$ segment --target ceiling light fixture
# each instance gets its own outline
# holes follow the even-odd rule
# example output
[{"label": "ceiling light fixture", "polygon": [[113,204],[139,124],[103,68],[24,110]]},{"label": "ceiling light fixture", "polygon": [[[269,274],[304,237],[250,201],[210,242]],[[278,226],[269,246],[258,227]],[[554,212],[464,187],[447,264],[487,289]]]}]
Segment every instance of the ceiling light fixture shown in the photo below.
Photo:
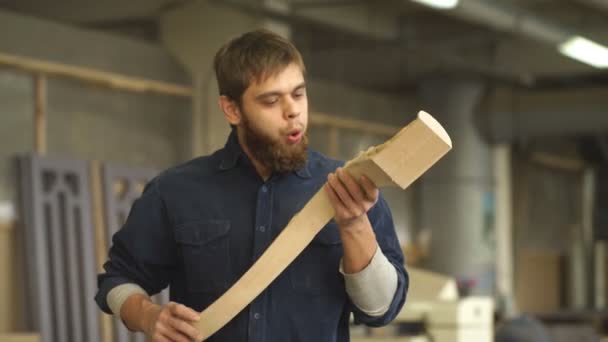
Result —
[{"label": "ceiling light fixture", "polygon": [[580,36],[573,36],[563,43],[560,44],[558,48],[561,53],[569,57],[597,68],[608,68],[608,48],[585,38]]},{"label": "ceiling light fixture", "polygon": [[451,9],[455,8],[458,4],[460,0],[412,0],[412,1],[431,7],[439,9]]}]

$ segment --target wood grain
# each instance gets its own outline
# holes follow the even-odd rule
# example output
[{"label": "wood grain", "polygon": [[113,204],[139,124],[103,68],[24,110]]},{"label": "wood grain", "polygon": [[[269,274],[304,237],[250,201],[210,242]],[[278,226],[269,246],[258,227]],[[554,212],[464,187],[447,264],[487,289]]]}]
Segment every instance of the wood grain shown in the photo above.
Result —
[{"label": "wood grain", "polygon": [[[201,318],[194,326],[203,334],[203,340],[211,336],[233,318],[262,292],[303,250],[334,215],[333,209],[322,187],[304,207],[304,208],[291,219],[287,226],[257,261],[230,289],[201,313]],[[409,185],[451,149],[452,145],[450,138],[438,122],[427,113],[420,112],[417,119],[405,127],[385,143],[367,150],[346,164],[344,168],[354,175],[365,174],[379,186],[398,186],[404,189]]]}]

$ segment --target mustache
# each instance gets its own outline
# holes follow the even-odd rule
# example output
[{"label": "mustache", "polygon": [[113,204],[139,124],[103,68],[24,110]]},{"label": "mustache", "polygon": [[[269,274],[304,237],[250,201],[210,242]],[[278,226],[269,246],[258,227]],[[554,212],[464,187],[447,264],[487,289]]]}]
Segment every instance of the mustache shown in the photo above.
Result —
[{"label": "mustache", "polygon": [[292,125],[282,130],[281,129],[281,134],[288,134],[293,131],[296,130],[303,132],[305,128],[304,129],[304,124],[300,124],[296,125]]}]

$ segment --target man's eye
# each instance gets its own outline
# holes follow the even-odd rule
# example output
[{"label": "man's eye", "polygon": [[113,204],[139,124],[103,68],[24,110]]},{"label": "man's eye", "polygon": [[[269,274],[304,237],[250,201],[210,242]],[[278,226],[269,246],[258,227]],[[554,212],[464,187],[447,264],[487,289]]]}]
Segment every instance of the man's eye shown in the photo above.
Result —
[{"label": "man's eye", "polygon": [[278,99],[276,98],[269,98],[264,100],[261,102],[265,105],[272,105],[278,102]]}]

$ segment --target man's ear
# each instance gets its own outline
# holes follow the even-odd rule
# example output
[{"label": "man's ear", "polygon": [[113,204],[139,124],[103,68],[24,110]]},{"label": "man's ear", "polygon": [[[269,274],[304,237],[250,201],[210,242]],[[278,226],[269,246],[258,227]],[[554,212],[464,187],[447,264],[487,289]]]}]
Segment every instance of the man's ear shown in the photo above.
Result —
[{"label": "man's ear", "polygon": [[218,100],[219,107],[223,112],[226,118],[230,125],[238,126],[241,121],[241,115],[239,107],[235,101],[224,95],[221,95]]}]

